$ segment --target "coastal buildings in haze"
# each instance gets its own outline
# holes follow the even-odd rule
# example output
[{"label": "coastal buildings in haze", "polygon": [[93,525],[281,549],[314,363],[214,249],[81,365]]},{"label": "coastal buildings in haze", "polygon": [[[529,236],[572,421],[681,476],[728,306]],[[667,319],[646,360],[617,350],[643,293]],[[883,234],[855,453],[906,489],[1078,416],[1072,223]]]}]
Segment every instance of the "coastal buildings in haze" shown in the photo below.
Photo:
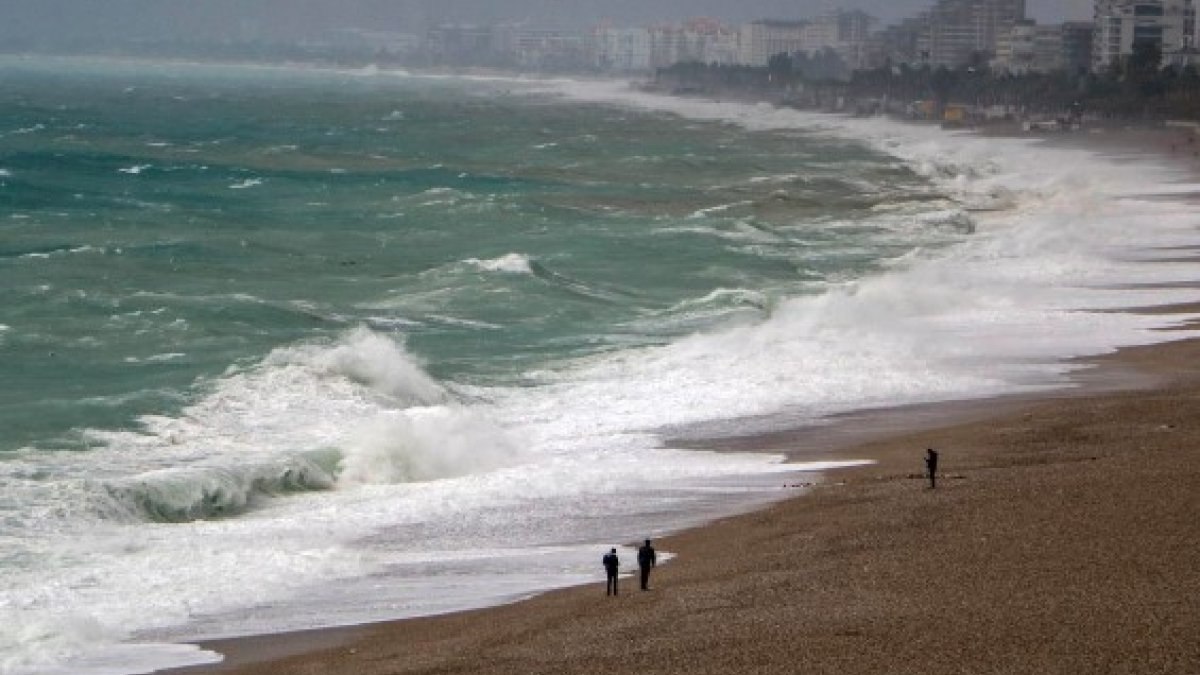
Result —
[{"label": "coastal buildings in haze", "polygon": [[712,18],[694,18],[632,27],[608,20],[584,30],[546,27],[553,16],[527,16],[519,20],[466,22],[439,20],[430,3],[387,9],[380,3],[374,15],[299,38],[296,31],[281,33],[263,19],[242,18],[235,32],[218,40],[181,41],[140,37],[119,44],[98,36],[93,43],[77,42],[70,49],[88,52],[244,59],[321,60],[343,63],[392,63],[420,67],[486,67],[541,72],[583,72],[603,74],[648,73],[683,62],[710,66],[793,67],[817,79],[846,79],[856,70],[893,67],[991,70],[1011,74],[1062,71],[1070,73],[1119,71],[1137,50],[1161,56],[1161,66],[1200,66],[1200,23],[1196,18],[1200,0],[1093,0],[1093,20],[1040,25],[1026,15],[1028,0],[928,0],[924,11],[886,26],[863,11],[848,8],[832,9],[816,16],[764,18],[734,25]]},{"label": "coastal buildings in haze", "polygon": [[738,63],[743,65],[766,66],[771,57],[781,53],[814,53],[830,50],[837,54],[852,68],[866,66],[865,48],[876,20],[864,12],[857,10],[836,10],[811,19],[793,21],[771,20],[759,20],[742,25],[738,34]]},{"label": "coastal buildings in haze", "polygon": [[935,67],[953,68],[976,61],[986,62],[988,55],[995,54],[999,39],[1025,18],[1025,0],[941,0],[923,15],[924,24],[917,38],[916,45],[920,62]]},{"label": "coastal buildings in haze", "polygon": [[1030,19],[1014,23],[1009,30],[1001,33],[997,40],[995,56],[990,65],[995,70],[1014,74],[1061,71],[1071,73],[1085,72],[1091,69],[1093,30],[1091,22],[1067,22],[1060,24],[1038,24]]},{"label": "coastal buildings in haze", "polygon": [[1133,53],[1136,45],[1143,44],[1151,45],[1161,53],[1165,62],[1177,62],[1181,65],[1200,63],[1194,57],[1197,45],[1198,26],[1196,20],[1196,7],[1193,0],[1095,0],[1095,7],[1092,67],[1096,70],[1108,69]]}]

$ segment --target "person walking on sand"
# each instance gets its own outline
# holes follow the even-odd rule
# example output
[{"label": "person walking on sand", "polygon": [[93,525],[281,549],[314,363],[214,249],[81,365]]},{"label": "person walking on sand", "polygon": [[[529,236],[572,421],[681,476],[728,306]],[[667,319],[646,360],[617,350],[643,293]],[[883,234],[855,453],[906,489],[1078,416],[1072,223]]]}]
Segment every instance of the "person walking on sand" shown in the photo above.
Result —
[{"label": "person walking on sand", "polygon": [[650,539],[646,539],[643,546],[640,547],[638,553],[638,562],[640,570],[640,586],[643,591],[648,590],[648,583],[651,569],[656,566],[656,554]]},{"label": "person walking on sand", "polygon": [[929,486],[930,489],[936,489],[936,476],[938,460],[938,452],[929,447],[926,452],[925,462],[930,485]]},{"label": "person walking on sand", "polygon": [[602,563],[605,569],[607,578],[606,595],[614,596],[618,594],[618,582],[619,560],[617,553],[616,548],[612,548],[609,553],[603,556]]}]

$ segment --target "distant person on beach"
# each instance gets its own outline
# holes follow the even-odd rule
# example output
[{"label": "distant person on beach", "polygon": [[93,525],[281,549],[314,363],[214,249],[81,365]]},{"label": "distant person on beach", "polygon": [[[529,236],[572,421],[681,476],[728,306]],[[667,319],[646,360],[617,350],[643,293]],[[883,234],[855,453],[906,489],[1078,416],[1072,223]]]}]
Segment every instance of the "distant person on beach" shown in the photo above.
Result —
[{"label": "distant person on beach", "polygon": [[602,562],[605,569],[607,578],[606,595],[618,595],[618,582],[619,560],[616,549],[612,548],[609,553],[603,556]]},{"label": "distant person on beach", "polygon": [[930,485],[929,484],[930,489],[936,488],[936,476],[938,460],[938,452],[930,448],[926,452],[925,462]]},{"label": "distant person on beach", "polygon": [[640,570],[640,574],[641,590],[648,590],[648,583],[651,569],[656,566],[656,554],[650,539],[646,539],[643,546],[639,548],[638,555],[638,562]]}]

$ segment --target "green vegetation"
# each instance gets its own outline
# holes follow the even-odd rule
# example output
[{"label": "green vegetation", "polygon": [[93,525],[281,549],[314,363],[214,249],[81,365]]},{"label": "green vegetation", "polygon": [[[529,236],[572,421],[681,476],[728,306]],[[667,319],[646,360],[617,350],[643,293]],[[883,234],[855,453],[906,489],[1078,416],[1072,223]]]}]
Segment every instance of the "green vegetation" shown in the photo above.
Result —
[{"label": "green vegetation", "polygon": [[719,95],[746,95],[806,107],[834,107],[851,110],[879,108],[884,101],[892,112],[915,101],[931,101],[938,110],[950,104],[976,107],[1003,106],[1029,114],[1086,114],[1094,117],[1137,120],[1200,119],[1200,73],[1195,66],[1158,68],[1162,56],[1154,46],[1139,46],[1131,56],[1105,73],[1063,72],[1011,74],[992,72],[982,62],[954,69],[898,65],[855,71],[840,80],[827,58],[812,57],[800,63],[782,54],[775,56],[767,67],[727,66],[686,63],[659,70],[656,79],[660,87]]}]

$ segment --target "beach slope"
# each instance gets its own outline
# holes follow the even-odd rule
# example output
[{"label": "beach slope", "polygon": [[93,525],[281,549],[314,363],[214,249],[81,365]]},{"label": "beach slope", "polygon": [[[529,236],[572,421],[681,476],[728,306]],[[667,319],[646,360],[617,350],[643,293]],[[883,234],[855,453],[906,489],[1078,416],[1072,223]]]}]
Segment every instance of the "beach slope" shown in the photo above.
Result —
[{"label": "beach slope", "polygon": [[[897,435],[840,451],[845,458],[874,457],[876,465],[832,473],[827,482],[773,507],[661,540],[659,548],[678,557],[655,572],[650,592],[639,592],[631,578],[619,598],[606,598],[598,561],[596,585],[556,592],[504,607],[318,634],[252,638],[209,645],[229,656],[225,664],[179,672],[259,674],[510,673],[947,673],[1200,673],[1200,432],[1200,341],[1124,350],[1116,364],[1154,376],[1159,384],[1146,390],[1055,398],[1014,406],[995,418]],[[943,478],[932,491],[921,475],[924,448],[940,448]]]}]

